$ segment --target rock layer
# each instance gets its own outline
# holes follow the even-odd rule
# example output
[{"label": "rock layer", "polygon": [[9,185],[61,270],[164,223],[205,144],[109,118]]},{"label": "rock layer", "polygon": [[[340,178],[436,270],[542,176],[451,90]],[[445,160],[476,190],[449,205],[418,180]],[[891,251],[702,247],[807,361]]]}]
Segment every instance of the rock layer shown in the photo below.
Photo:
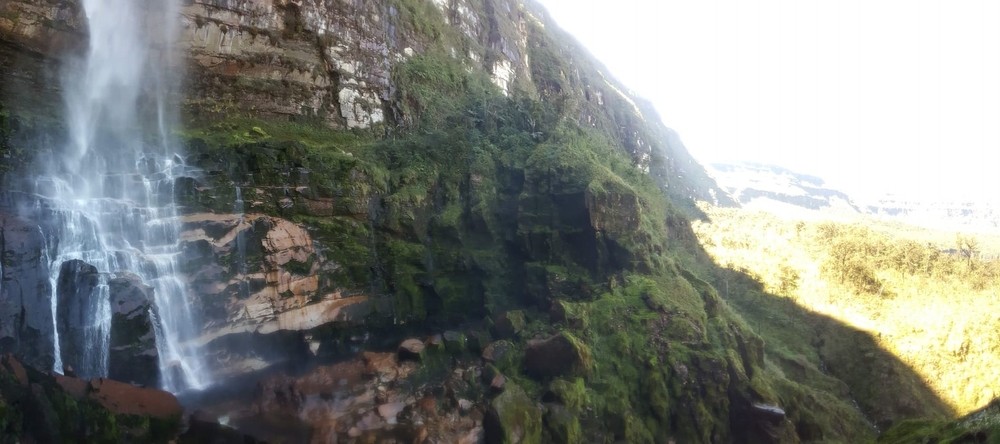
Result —
[{"label": "rock layer", "polygon": [[[262,368],[295,356],[292,350],[304,351],[309,345],[302,333],[324,326],[355,323],[370,312],[369,297],[363,294],[346,294],[327,274],[339,266],[316,250],[310,235],[303,227],[283,219],[261,215],[192,214],[182,218],[183,256],[190,287],[198,294],[197,304],[205,321],[202,337],[197,338],[215,358],[218,373],[237,374]],[[273,335],[272,340],[247,340],[259,335]]]},{"label": "rock layer", "polygon": [[[583,100],[575,117],[581,125],[600,127],[620,140],[634,164],[671,185],[671,192],[679,197],[731,202],[691,157],[674,132],[662,126],[653,108],[616,81],[596,62],[583,58],[573,65],[563,67],[556,84],[538,74],[551,69],[547,54],[538,52],[582,53],[575,43],[552,49],[546,35],[560,31],[537,4],[515,0],[492,0],[481,4],[474,0],[449,1],[387,0],[359,2],[327,2],[315,0],[198,0],[184,6],[180,46],[189,60],[190,90],[185,100],[189,106],[207,115],[245,112],[278,118],[311,119],[339,128],[367,128],[381,124],[411,124],[415,116],[405,114],[396,77],[400,65],[427,52],[441,41],[471,69],[485,71],[504,94],[524,92],[541,97],[570,94]],[[86,36],[82,29],[82,10],[76,0],[41,6],[25,0],[11,0],[0,6],[0,41],[20,51],[57,58],[74,48]],[[52,71],[23,55],[12,57],[25,62],[30,73],[24,82]]]}]

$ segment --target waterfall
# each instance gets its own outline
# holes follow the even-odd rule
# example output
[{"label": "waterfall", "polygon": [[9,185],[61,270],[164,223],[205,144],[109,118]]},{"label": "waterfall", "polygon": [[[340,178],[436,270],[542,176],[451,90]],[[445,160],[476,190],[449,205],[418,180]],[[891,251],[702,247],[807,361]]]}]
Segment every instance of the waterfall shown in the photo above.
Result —
[{"label": "waterfall", "polygon": [[82,0],[88,23],[88,46],[85,55],[67,62],[62,82],[69,143],[62,149],[40,157],[41,171],[34,175],[34,203],[30,215],[42,225],[52,285],[55,371],[61,372],[67,349],[60,347],[58,283],[66,261],[82,261],[96,268],[97,282],[86,303],[78,302],[87,312],[81,319],[85,345],[73,358],[80,366],[75,369],[81,378],[107,376],[112,312],[108,282],[121,272],[132,272],[153,288],[152,318],[163,388],[173,392],[203,388],[210,384],[208,373],[194,345],[199,326],[190,306],[184,279],[179,273],[178,260],[180,254],[179,221],[173,186],[179,177],[190,174],[169,131],[174,127],[176,109],[168,99],[176,91],[178,64],[173,62],[171,43],[175,40],[179,18],[177,0],[142,2],[135,0]]},{"label": "waterfall", "polygon": [[[61,355],[60,338],[59,334],[57,312],[58,304],[56,295],[57,281],[58,276],[54,274],[50,273],[49,279],[53,294],[50,301],[50,307],[52,315],[53,337],[53,353],[54,359],[53,370],[59,373],[63,373],[63,363]],[[39,226],[40,237],[45,241],[43,247],[42,256],[42,260],[45,265],[51,267],[52,263],[48,253],[50,249],[44,233]]]},{"label": "waterfall", "polygon": [[240,216],[237,224],[238,230],[236,235],[237,257],[236,271],[239,277],[238,291],[239,297],[244,299],[250,297],[250,290],[247,278],[246,251],[246,232],[241,228],[245,222],[245,214],[244,201],[242,195],[242,191],[240,186],[235,186],[235,192],[234,213]]}]

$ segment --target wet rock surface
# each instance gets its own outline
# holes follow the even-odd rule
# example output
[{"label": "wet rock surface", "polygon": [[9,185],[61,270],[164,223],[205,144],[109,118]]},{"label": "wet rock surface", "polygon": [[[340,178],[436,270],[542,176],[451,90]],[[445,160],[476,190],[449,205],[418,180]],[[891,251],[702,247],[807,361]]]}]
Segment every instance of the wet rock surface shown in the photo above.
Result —
[{"label": "wet rock surface", "polygon": [[112,316],[111,323],[109,365],[108,374],[109,378],[152,387],[159,386],[159,360],[153,321],[153,288],[143,283],[140,277],[131,273],[118,273],[109,283],[109,293]]},{"label": "wet rock surface", "polygon": [[81,260],[69,260],[62,263],[59,273],[56,295],[58,302],[56,325],[58,329],[61,353],[64,366],[71,368],[79,374],[87,377],[96,376],[99,369],[94,367],[94,361],[87,362],[85,355],[90,347],[100,347],[94,341],[100,341],[101,332],[97,330],[100,313],[98,307],[102,297],[107,297],[98,291],[100,275],[96,267]]},{"label": "wet rock surface", "polygon": [[37,225],[11,215],[0,213],[0,300],[0,352],[18,354],[26,363],[42,368],[51,368],[54,358],[52,345],[54,332],[52,320],[51,301],[52,293],[44,239]]}]

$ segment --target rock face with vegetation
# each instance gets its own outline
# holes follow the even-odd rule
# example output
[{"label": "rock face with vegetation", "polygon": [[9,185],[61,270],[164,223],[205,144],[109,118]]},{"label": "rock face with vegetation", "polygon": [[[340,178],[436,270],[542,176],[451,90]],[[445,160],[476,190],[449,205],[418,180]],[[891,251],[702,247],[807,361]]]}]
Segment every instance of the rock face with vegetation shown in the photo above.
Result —
[{"label": "rock face with vegetation", "polygon": [[[189,298],[204,322],[199,344],[221,380],[252,386],[236,402],[202,400],[203,408],[254,436],[458,442],[859,442],[875,438],[878,428],[912,416],[942,417],[948,412],[909,371],[865,334],[800,311],[795,321],[823,323],[840,342],[821,343],[787,324],[749,325],[740,313],[754,282],[744,276],[739,297],[715,290],[733,276],[710,261],[696,241],[688,220],[698,213],[693,201],[726,199],[647,103],[631,95],[533,4],[509,0],[326,2],[310,0],[203,0],[186,3],[180,37],[190,73],[184,98],[184,124],[177,135],[194,173],[175,184],[175,198],[183,207],[181,240]],[[6,195],[21,190],[16,165],[32,161],[26,154],[60,143],[57,87],[47,81],[61,56],[85,36],[76,2],[43,3],[12,0],[0,4],[0,75],[6,88],[0,106],[0,151]],[[112,341],[136,363],[149,356],[145,286],[124,279],[114,322],[130,334]],[[52,334],[27,316],[14,328],[0,323],[5,345],[46,369],[45,347],[31,345]],[[11,304],[9,281],[31,282],[30,248],[10,256],[4,235],[4,304]],[[892,373],[876,388],[857,373],[836,371],[850,365]],[[16,301],[44,318],[49,301]],[[826,367],[830,355],[845,367]]]},{"label": "rock face with vegetation", "polygon": [[77,441],[106,443],[123,442],[168,442],[177,437],[180,432],[182,409],[177,399],[169,393],[153,389],[141,388],[117,381],[98,379],[88,381],[66,376],[45,374],[31,367],[26,367],[11,355],[4,355],[0,360],[0,442],[70,442]]}]

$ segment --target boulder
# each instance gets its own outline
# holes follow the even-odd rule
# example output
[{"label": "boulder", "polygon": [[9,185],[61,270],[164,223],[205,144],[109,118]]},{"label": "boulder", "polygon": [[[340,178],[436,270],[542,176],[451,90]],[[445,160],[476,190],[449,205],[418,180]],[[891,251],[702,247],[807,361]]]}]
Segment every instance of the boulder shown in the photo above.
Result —
[{"label": "boulder", "polygon": [[512,356],[515,347],[513,343],[507,340],[500,340],[491,343],[484,348],[482,355],[482,357],[485,361],[493,363],[504,363]]},{"label": "boulder", "polygon": [[426,347],[423,341],[414,338],[410,338],[403,341],[398,348],[398,354],[401,359],[417,360],[417,361],[421,360]]},{"label": "boulder", "polygon": [[525,328],[526,324],[525,313],[521,310],[512,310],[500,314],[495,317],[493,321],[494,322],[493,329],[494,333],[498,338],[507,339],[512,338],[521,332]]},{"label": "boulder", "polygon": [[496,373],[490,382],[490,389],[494,392],[502,392],[506,385],[506,377],[500,373]]},{"label": "boulder", "polygon": [[443,336],[439,334],[431,335],[427,340],[425,345],[434,350],[440,350],[445,345]]},{"label": "boulder", "polygon": [[464,333],[456,331],[447,331],[442,334],[445,347],[450,353],[457,354],[465,353],[467,346],[467,339]]},{"label": "boulder", "polygon": [[544,442],[556,444],[569,444],[583,442],[581,428],[578,417],[569,411],[565,406],[558,404],[546,404],[543,417],[544,433]]},{"label": "boulder", "polygon": [[586,346],[568,333],[563,332],[552,336],[546,339],[529,341],[525,351],[524,362],[525,371],[530,375],[537,378],[548,378],[575,373],[586,372],[590,365],[591,360],[590,353]]},{"label": "boulder", "polygon": [[75,259],[63,262],[60,266],[56,293],[58,302],[57,315],[57,324],[62,361],[64,366],[72,368],[76,375],[85,378],[103,376],[102,359],[98,354],[102,352],[99,342],[103,340],[103,334],[99,327],[98,309],[102,296],[99,291],[100,273],[94,265]]},{"label": "boulder", "polygon": [[542,423],[540,410],[525,393],[521,388],[509,382],[507,388],[490,403],[490,407],[483,421],[486,444],[531,443],[541,442]]},{"label": "boulder", "polygon": [[160,378],[158,354],[152,316],[154,289],[144,284],[139,276],[131,273],[120,273],[109,281],[110,305],[112,311],[108,376],[113,379],[149,386],[157,386]]}]

